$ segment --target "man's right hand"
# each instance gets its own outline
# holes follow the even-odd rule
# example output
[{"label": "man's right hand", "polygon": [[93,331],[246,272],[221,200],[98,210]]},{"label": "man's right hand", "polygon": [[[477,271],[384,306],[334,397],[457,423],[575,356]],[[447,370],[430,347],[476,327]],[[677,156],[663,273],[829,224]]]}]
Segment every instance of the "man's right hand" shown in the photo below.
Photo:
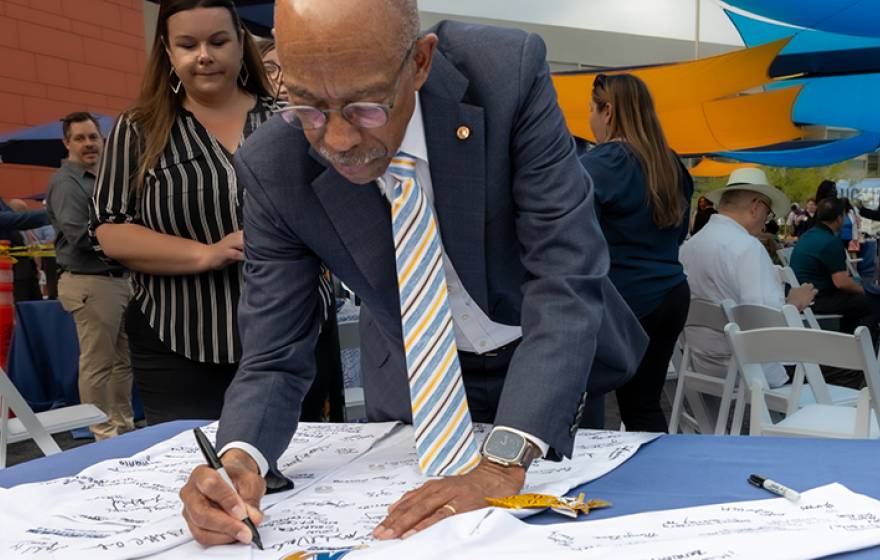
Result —
[{"label": "man's right hand", "polygon": [[258,526],[264,517],[259,509],[259,503],[266,490],[265,480],[260,475],[257,465],[249,455],[240,449],[229,449],[221,459],[225,470],[236,487],[237,493],[221,478],[218,472],[204,465],[197,467],[191,474],[189,479],[179,493],[184,506],[182,513],[195,540],[203,545],[227,544],[237,541],[247,544],[251,542],[251,532],[241,520],[248,517]]},{"label": "man's right hand", "polygon": [[810,305],[814,299],[818,291],[811,283],[805,283],[796,288],[792,288],[789,292],[786,303],[794,305],[799,311],[801,311]]}]

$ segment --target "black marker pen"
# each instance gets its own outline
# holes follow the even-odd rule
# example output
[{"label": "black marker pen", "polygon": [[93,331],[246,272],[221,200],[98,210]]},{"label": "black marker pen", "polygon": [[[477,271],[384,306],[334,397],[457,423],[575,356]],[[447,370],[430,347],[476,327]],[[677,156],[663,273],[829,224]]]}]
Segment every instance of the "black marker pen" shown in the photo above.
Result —
[{"label": "black marker pen", "polygon": [[797,492],[781,484],[761,476],[755,474],[749,475],[748,482],[752,485],[767,490],[770,492],[783,497],[793,502],[797,502],[800,498],[800,494]]},{"label": "black marker pen", "polygon": [[[211,443],[199,428],[195,428],[193,431],[197,442],[209,466],[217,471],[221,478],[235,491],[235,487],[225,470]],[[252,541],[260,550],[264,549],[258,532],[255,526],[248,516],[242,520],[250,530],[252,535]]]}]

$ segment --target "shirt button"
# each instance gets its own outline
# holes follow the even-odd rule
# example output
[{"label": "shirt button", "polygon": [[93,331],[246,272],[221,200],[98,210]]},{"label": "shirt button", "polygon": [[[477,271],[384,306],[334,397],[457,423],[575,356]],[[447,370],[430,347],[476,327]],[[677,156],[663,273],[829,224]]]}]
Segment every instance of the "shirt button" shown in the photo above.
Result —
[{"label": "shirt button", "polygon": [[479,346],[482,348],[485,348],[487,346],[487,342],[484,340],[483,340],[479,342]]},{"label": "shirt button", "polygon": [[462,320],[467,320],[469,319],[469,315],[467,314],[463,314],[462,316]]}]

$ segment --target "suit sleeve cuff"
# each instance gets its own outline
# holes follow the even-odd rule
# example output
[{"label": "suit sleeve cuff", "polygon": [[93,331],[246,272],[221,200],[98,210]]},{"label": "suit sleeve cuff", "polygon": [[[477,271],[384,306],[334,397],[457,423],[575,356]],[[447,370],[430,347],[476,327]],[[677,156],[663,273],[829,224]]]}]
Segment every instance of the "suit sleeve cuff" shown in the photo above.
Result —
[{"label": "suit sleeve cuff", "polygon": [[223,454],[231,449],[240,449],[249,455],[257,464],[261,477],[265,478],[269,470],[268,462],[260,451],[253,446],[245,442],[238,441],[234,441],[225,445],[218,454],[221,458]]},{"label": "suit sleeve cuff", "polygon": [[498,429],[502,428],[510,432],[520,435],[539,448],[542,458],[546,457],[549,450],[549,444],[535,436],[517,429],[505,426],[495,426],[492,431],[493,432]]}]

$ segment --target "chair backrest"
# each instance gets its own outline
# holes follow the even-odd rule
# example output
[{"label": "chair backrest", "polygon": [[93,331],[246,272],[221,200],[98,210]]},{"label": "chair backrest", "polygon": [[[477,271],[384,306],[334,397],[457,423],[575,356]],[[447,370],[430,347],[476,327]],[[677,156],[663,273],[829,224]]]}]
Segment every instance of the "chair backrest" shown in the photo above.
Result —
[{"label": "chair backrest", "polygon": [[[731,322],[735,323],[741,330],[746,331],[758,329],[780,327],[804,328],[804,323],[796,307],[790,304],[786,304],[780,309],[762,305],[752,304],[742,304],[736,306],[726,307],[725,310]],[[805,376],[808,381],[817,402],[830,403],[831,399],[829,390],[819,367],[812,363],[800,363],[792,384],[796,387],[789,397],[793,399],[799,399],[801,387]],[[798,403],[790,401],[790,409],[794,410]]]},{"label": "chair backrest", "polygon": [[768,306],[756,304],[741,304],[725,308],[729,321],[736,323],[742,330],[751,330],[761,328],[786,327],[803,328],[803,323],[797,310],[793,305],[787,304],[780,309]]},{"label": "chair backrest", "polygon": [[720,304],[699,298],[695,298],[690,300],[688,315],[686,320],[685,327],[703,327],[722,332],[728,320],[723,308],[724,303],[733,304],[732,300],[726,300]]},{"label": "chair backrest", "polygon": [[788,267],[790,265],[790,261],[791,255],[793,251],[793,247],[783,247],[785,248],[778,249],[776,253],[780,261],[784,267]]},{"label": "chair backrest", "polygon": [[766,381],[758,364],[773,362],[790,362],[823,365],[862,371],[865,375],[871,399],[871,405],[880,419],[880,366],[874,353],[870,334],[866,327],[858,327],[853,335],[821,330],[785,327],[779,328],[766,328],[743,331],[734,323],[724,328],[738,365],[750,385],[756,381],[766,388]]},{"label": "chair backrest", "polygon": [[[791,288],[796,288],[800,287],[800,283],[791,267],[787,265],[783,267],[777,267],[777,271],[781,282]],[[811,308],[807,307],[802,311],[803,319],[811,329],[819,329],[821,328],[816,317]]]}]

